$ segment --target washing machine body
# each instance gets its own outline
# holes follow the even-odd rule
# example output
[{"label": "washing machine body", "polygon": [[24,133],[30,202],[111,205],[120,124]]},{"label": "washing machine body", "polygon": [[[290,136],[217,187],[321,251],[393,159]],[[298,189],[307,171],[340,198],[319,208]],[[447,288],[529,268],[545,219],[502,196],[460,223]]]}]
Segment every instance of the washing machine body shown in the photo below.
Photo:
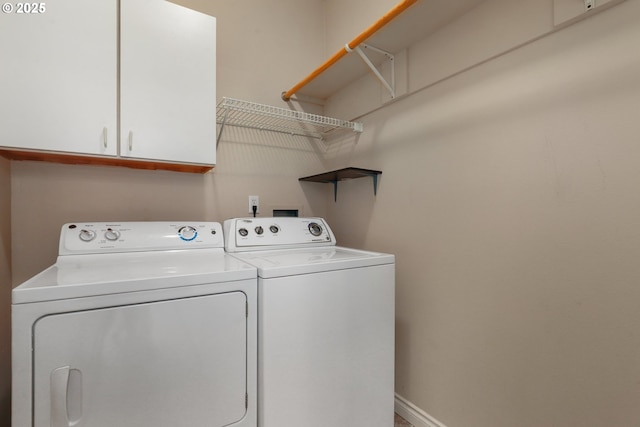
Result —
[{"label": "washing machine body", "polygon": [[387,427],[393,425],[394,401],[394,317],[395,260],[393,255],[357,250],[336,246],[335,238],[326,222],[319,218],[242,218],[225,221],[226,250],[241,260],[255,266],[258,272],[258,361],[258,425],[262,427]]},{"label": "washing machine body", "polygon": [[102,223],[68,224],[62,227],[59,255],[55,264],[12,291],[12,427],[99,427],[126,426],[147,427],[192,425],[252,427],[257,423],[257,314],[256,269],[224,254],[222,226],[218,223],[125,222],[108,224]]}]

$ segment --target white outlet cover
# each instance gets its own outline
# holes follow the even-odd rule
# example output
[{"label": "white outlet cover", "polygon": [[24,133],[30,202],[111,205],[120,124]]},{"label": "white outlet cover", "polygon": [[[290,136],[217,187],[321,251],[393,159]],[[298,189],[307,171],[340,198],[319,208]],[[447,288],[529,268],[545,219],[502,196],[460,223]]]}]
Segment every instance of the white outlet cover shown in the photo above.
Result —
[{"label": "white outlet cover", "polygon": [[252,214],[253,212],[252,208],[254,205],[255,204],[258,208],[256,212],[257,213],[259,213],[259,196],[255,195],[250,195],[248,199],[248,213]]}]

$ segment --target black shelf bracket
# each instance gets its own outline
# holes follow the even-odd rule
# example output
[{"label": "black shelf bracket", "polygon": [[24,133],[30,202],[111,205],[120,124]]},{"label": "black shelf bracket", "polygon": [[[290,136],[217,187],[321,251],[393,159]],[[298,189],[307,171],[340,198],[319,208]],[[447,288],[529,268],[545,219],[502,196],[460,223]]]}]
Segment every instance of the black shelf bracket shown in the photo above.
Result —
[{"label": "black shelf bracket", "polygon": [[334,188],[334,202],[337,201],[337,196],[338,182],[347,179],[351,179],[363,177],[371,177],[373,181],[374,195],[377,195],[378,176],[382,173],[381,171],[350,167],[320,174],[299,178],[299,181],[317,182],[324,183],[332,183]]}]

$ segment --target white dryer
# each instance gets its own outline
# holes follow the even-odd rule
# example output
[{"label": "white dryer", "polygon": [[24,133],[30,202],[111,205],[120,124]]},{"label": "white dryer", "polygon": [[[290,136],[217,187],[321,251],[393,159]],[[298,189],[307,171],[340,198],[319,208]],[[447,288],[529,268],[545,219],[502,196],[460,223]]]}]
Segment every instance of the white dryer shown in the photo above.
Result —
[{"label": "white dryer", "polygon": [[337,247],[334,234],[322,218],[276,218],[233,218],[224,222],[226,251],[241,260],[257,267],[258,279],[258,426],[266,427],[391,427],[394,421],[394,278],[395,260],[393,255]]},{"label": "white dryer", "polygon": [[65,224],[61,231],[59,255],[55,264],[13,290],[12,295],[12,355],[13,369],[12,422],[14,427],[130,427],[223,426],[256,427],[257,330],[256,319],[256,269],[225,254],[221,224],[212,222],[121,222]]}]

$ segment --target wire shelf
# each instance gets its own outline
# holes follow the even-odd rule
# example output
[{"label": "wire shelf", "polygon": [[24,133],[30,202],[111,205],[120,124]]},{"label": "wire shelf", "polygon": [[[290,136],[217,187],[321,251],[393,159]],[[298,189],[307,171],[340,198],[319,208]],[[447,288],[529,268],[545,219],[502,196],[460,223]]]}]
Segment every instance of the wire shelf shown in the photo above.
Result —
[{"label": "wire shelf", "polygon": [[225,125],[277,132],[323,139],[334,131],[342,129],[358,132],[364,131],[362,123],[342,120],[323,116],[240,100],[224,97],[217,106],[217,124],[221,125],[218,137],[219,141]]}]

